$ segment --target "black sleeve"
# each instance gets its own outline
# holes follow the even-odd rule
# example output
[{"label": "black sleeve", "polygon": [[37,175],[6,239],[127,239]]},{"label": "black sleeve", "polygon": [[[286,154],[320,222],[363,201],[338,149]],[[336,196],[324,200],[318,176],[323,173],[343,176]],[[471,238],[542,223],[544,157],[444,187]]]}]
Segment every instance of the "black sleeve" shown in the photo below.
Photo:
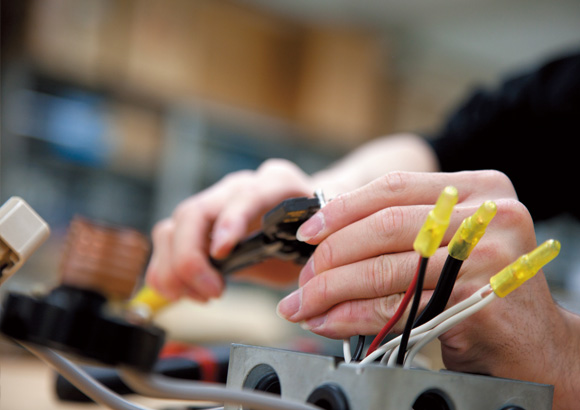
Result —
[{"label": "black sleeve", "polygon": [[580,218],[580,202],[574,201],[578,196],[576,190],[580,174],[576,167],[580,160],[577,149],[580,138],[580,53],[557,59],[531,72],[508,79],[496,90],[476,90],[459,109],[452,114],[443,128],[431,142],[438,156],[442,171],[453,171],[483,169],[497,169],[507,174],[513,182],[521,202],[527,206],[535,220],[543,219],[562,213],[570,213]]}]

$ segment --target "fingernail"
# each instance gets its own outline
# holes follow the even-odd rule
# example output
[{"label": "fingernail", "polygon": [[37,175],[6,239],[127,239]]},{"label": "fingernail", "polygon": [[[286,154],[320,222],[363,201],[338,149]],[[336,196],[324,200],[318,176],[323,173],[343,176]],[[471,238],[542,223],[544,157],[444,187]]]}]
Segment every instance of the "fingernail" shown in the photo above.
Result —
[{"label": "fingernail", "polygon": [[296,236],[298,240],[304,242],[309,240],[317,235],[321,232],[325,225],[324,216],[322,212],[318,212],[305,222],[300,227],[297,232]]},{"label": "fingernail", "polygon": [[278,303],[276,311],[279,316],[285,319],[290,320],[293,316],[299,312],[301,306],[302,298],[302,288],[300,288],[287,296]]},{"label": "fingernail", "polygon": [[300,325],[304,330],[309,330],[309,331],[320,327],[324,325],[327,319],[327,315],[322,315],[324,316],[319,316],[310,320],[302,322]]},{"label": "fingernail", "polygon": [[302,286],[315,276],[314,263],[314,262],[313,257],[309,258],[299,275],[299,282],[300,286]]},{"label": "fingernail", "polygon": [[197,289],[199,289],[200,293],[204,295],[208,295],[210,297],[217,297],[221,295],[223,284],[221,280],[215,275],[208,272],[205,272],[195,277],[195,284]]}]

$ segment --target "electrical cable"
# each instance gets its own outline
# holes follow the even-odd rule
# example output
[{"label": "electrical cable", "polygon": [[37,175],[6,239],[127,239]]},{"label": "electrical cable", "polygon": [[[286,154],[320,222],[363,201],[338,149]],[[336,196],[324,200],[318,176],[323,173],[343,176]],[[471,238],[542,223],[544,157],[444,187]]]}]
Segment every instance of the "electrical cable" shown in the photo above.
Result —
[{"label": "electrical cable", "polygon": [[426,307],[415,322],[414,327],[424,324],[442,312],[447,304],[462,264],[469,256],[485,232],[489,224],[497,212],[497,205],[492,201],[485,201],[477,210],[474,214],[464,219],[452,238],[447,247],[449,253],[432,296],[429,301]]},{"label": "electrical cable", "polygon": [[130,402],[124,399],[104,386],[92,379],[84,370],[74,363],[50,349],[38,346],[33,346],[27,343],[15,341],[66,378],[81,391],[97,403],[114,410],[150,410],[149,408]]},{"label": "electrical cable", "polygon": [[373,340],[366,353],[367,356],[376,350],[394,326],[400,319],[409,303],[414,292],[417,281],[418,276],[420,267],[420,258],[417,266],[416,271],[410,284],[404,296],[395,313],[391,318],[385,325]]},{"label": "electrical cable", "polygon": [[351,348],[350,339],[348,338],[344,339],[343,340],[343,354],[345,363],[349,363],[352,361]]},{"label": "electrical cable", "polygon": [[[433,328],[445,320],[469,307],[483,299],[483,295],[492,289],[488,283],[466,299],[451,307],[430,321],[425,324],[413,329],[411,333],[411,338],[421,334]],[[402,336],[398,336],[380,347],[363,359],[359,364],[360,365],[371,363],[390,350],[399,345]]]},{"label": "electrical cable", "polygon": [[413,243],[413,248],[420,256],[420,264],[419,273],[412,303],[408,318],[405,325],[401,340],[401,347],[397,359],[397,363],[403,365],[406,348],[419,306],[427,264],[429,259],[438,249],[446,230],[449,225],[452,211],[458,199],[458,193],[456,188],[452,186],[446,186],[439,196],[433,209],[429,212],[425,221]]},{"label": "electrical cable", "polygon": [[413,326],[416,314],[418,310],[427,266],[429,259],[428,257],[421,256],[420,261],[420,266],[412,304],[401,339],[400,348],[397,360],[397,364],[402,365],[404,361],[405,352]]},{"label": "electrical cable", "polygon": [[456,259],[449,255],[448,255],[431,298],[425,308],[415,321],[413,327],[419,326],[429,321],[442,312],[443,312],[448,302],[463,261]]},{"label": "electrical cable", "polygon": [[[208,383],[192,382],[185,382],[173,378],[140,373],[129,369],[122,369],[121,374],[122,378],[134,391],[152,397],[193,401],[198,400],[239,404],[259,410],[320,410],[312,405],[284,400],[275,395],[258,391],[243,391],[227,389],[224,385]],[[85,394],[97,403],[114,410],[151,410],[150,408],[129,402],[96,381],[77,365],[71,361],[50,349],[15,341],[66,378]]]},{"label": "electrical cable", "polygon": [[404,367],[409,368],[414,357],[425,345],[437,337],[477,312],[494,300],[498,296],[492,292],[480,301],[457,314],[444,321],[429,331],[423,334],[421,338],[409,352],[406,357]]},{"label": "electrical cable", "polygon": [[[558,241],[551,239],[546,241],[530,252],[521,256],[515,261],[490,278],[489,284],[485,285],[465,300],[453,306],[430,321],[412,330],[410,334],[413,340],[408,342],[408,346],[417,343],[415,337],[422,339],[432,329],[445,321],[449,320],[445,326],[441,326],[438,331],[428,334],[435,337],[461,321],[480,308],[495,298],[487,295],[491,291],[498,297],[505,297],[535,275],[542,267],[556,257],[559,253],[561,246]],[[403,336],[399,336],[381,347],[361,361],[361,365],[371,362],[400,345],[397,356],[397,365],[399,356],[405,355],[400,344]],[[424,345],[421,341],[421,345],[415,347],[415,353]],[[392,352],[388,362],[393,364]]]},{"label": "electrical cable", "polygon": [[362,356],[362,355],[364,348],[366,337],[363,335],[359,335],[358,338],[357,344],[355,348],[355,352],[353,354],[351,361],[359,361]]},{"label": "electrical cable", "polygon": [[229,389],[222,385],[203,382],[184,381],[164,376],[139,372],[132,369],[124,368],[120,370],[121,378],[137,393],[151,397],[182,400],[201,400],[224,403],[231,403],[249,407],[258,410],[320,410],[318,406],[281,399],[280,396],[265,392]]}]

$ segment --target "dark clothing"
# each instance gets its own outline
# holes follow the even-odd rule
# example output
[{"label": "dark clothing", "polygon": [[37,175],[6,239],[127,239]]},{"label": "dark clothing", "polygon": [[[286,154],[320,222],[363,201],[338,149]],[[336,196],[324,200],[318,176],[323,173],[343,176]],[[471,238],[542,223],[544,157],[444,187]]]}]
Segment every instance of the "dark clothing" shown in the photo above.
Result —
[{"label": "dark clothing", "polygon": [[507,80],[496,90],[477,90],[451,116],[439,134],[431,142],[438,156],[442,171],[453,171],[483,169],[497,169],[507,174],[513,182],[520,201],[527,206],[535,221],[563,213],[568,213],[580,218],[580,205],[578,188],[580,157],[577,143],[580,142],[580,53],[557,59],[533,71]]}]

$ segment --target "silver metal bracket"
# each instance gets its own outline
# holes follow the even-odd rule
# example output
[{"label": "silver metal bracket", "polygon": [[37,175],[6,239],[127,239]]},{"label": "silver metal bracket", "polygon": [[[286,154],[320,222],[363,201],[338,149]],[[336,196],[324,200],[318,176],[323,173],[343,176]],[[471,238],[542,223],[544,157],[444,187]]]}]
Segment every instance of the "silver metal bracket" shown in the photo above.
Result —
[{"label": "silver metal bracket", "polygon": [[[379,364],[370,364],[363,367],[345,363],[338,358],[276,349],[234,344],[231,349],[227,386],[233,389],[245,388],[276,393],[289,400],[312,403],[326,410],[421,410],[425,409],[456,410],[547,410],[552,409],[553,386],[499,378],[445,371],[436,371],[387,367]],[[232,404],[224,406],[226,410],[249,410]]]}]

